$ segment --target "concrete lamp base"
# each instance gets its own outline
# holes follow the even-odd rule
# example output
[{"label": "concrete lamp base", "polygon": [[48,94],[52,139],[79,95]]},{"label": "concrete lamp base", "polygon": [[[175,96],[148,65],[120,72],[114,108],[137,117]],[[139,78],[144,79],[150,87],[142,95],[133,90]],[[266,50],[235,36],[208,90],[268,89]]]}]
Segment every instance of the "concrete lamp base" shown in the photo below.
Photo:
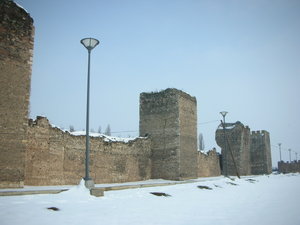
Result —
[{"label": "concrete lamp base", "polygon": [[87,180],[85,180],[85,187],[89,189],[90,190],[95,187],[94,181],[91,179]]}]

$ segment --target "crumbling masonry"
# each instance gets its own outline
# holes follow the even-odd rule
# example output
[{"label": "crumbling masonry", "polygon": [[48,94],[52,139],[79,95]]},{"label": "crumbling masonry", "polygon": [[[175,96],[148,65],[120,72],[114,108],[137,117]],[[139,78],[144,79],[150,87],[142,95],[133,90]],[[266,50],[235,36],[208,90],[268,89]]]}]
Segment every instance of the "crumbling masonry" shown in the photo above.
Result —
[{"label": "crumbling masonry", "polygon": [[[0,5],[0,80],[0,175],[0,187],[20,187],[24,185],[49,185],[76,184],[84,174],[84,165],[85,137],[71,135],[70,133],[51,126],[47,118],[39,117],[34,121],[28,119],[32,56],[34,31],[33,20],[25,10],[10,0],[1,0]],[[174,89],[168,89],[159,93],[141,93],[141,116],[140,121],[141,135],[149,137],[135,139],[127,143],[115,141],[108,141],[101,137],[91,138],[91,176],[96,183],[111,182],[121,182],[143,180],[152,178],[183,179],[200,176],[220,176],[219,158],[214,150],[207,155],[197,151],[196,144],[196,120],[197,116],[196,107],[196,99],[181,91]]]},{"label": "crumbling masonry", "polygon": [[[84,166],[85,136],[75,136],[67,132],[51,126],[46,117],[39,117],[34,121],[28,119],[31,72],[34,30],[33,20],[26,11],[10,0],[0,0],[0,7],[0,149],[0,187],[21,187],[25,185],[52,185],[77,184],[84,174]],[[196,98],[176,89],[167,89],[160,92],[144,93],[140,95],[140,137],[127,143],[118,141],[107,140],[103,137],[91,137],[91,143],[90,168],[92,177],[96,183],[124,182],[160,178],[177,180],[207,176],[217,176],[221,174],[219,155],[214,149],[206,154],[197,151],[197,105]],[[234,128],[227,127],[229,141],[232,147],[240,174],[261,173],[269,173],[270,167],[269,134],[265,132],[250,136],[250,129],[240,124],[235,124]],[[222,148],[223,159],[223,167],[228,162],[227,170],[230,174],[235,175],[229,158]],[[222,130],[218,129],[216,137],[217,143],[222,147]]]},{"label": "crumbling masonry", "polygon": [[278,172],[283,173],[300,173],[300,160],[296,161],[297,160],[290,162],[279,161],[278,164]]},{"label": "crumbling masonry", "polygon": [[251,174],[255,175],[260,174],[270,174],[272,171],[271,150],[270,141],[270,137],[269,132],[263,130],[261,131],[252,131],[250,139],[251,140],[250,147],[251,169]]},{"label": "crumbling masonry", "polygon": [[249,127],[244,125],[239,121],[235,123],[225,123],[225,136],[223,127],[221,125],[216,131],[216,141],[218,145],[222,148],[222,168],[223,174],[228,175],[236,175],[237,173],[240,175],[247,175],[254,174],[252,175],[263,174],[270,174],[272,171],[271,158],[270,139],[268,131],[253,131],[251,134]]},{"label": "crumbling masonry", "polygon": [[174,89],[166,89],[165,91],[154,93],[142,93],[140,96],[140,136],[149,136],[152,140],[152,178],[176,179],[193,178],[197,177],[197,118],[196,99],[181,91]]},{"label": "crumbling masonry", "polygon": [[22,186],[24,181],[26,143],[27,137],[26,138],[28,120],[29,100],[30,92],[31,72],[33,45],[34,34],[33,19],[21,8],[11,1],[5,1],[1,0],[0,3],[0,184],[7,186]]}]

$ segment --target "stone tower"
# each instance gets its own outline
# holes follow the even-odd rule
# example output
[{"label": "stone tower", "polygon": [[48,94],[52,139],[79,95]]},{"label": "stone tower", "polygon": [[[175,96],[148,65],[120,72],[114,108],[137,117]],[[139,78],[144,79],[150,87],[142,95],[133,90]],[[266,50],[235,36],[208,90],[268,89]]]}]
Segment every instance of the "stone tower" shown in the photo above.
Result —
[{"label": "stone tower", "polygon": [[159,178],[177,180],[197,177],[197,117],[196,98],[176,89],[167,89],[163,91],[153,93],[141,93],[140,98],[140,136],[149,136],[152,140],[152,178]]},{"label": "stone tower", "polygon": [[[236,170],[234,165],[234,161],[236,165],[239,175],[247,175],[251,174],[250,155],[250,131],[249,127],[245,127],[240,121],[235,123],[225,123],[226,131],[225,129],[226,136],[228,140],[228,144],[224,139],[224,129],[220,126],[216,131],[216,140],[217,144],[221,147],[222,159],[222,165],[223,169],[222,170],[224,175],[236,175]],[[229,150],[229,146],[232,152],[234,160],[232,160],[231,154]]]},{"label": "stone tower", "polygon": [[250,152],[251,158],[251,170],[252,174],[256,175],[261,174],[270,174],[272,171],[271,153],[269,132],[268,132],[264,130],[262,131],[252,131],[251,138],[251,145],[250,149],[251,153]]},{"label": "stone tower", "polygon": [[7,0],[1,0],[0,3],[0,119],[0,187],[10,186],[11,187],[19,187],[23,185],[24,179],[25,155],[26,133],[28,118],[30,89],[31,73],[34,32],[33,20],[25,10],[17,5],[13,1]]}]

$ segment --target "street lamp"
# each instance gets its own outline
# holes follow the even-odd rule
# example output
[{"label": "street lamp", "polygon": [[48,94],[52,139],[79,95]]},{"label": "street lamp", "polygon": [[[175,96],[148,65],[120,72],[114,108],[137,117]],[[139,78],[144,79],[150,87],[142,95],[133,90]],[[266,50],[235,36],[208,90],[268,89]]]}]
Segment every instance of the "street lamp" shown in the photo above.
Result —
[{"label": "street lamp", "polygon": [[279,147],[280,159],[280,163],[282,161],[281,156],[281,147],[282,143],[278,143]]},{"label": "street lamp", "polygon": [[226,116],[228,112],[227,111],[223,111],[219,113],[223,116],[223,122],[225,126],[225,116]]},{"label": "street lamp", "polygon": [[88,51],[88,68],[87,87],[87,100],[86,119],[86,151],[85,170],[85,176],[84,178],[85,182],[85,186],[89,189],[93,188],[94,187],[94,183],[92,179],[90,178],[89,173],[90,150],[89,131],[89,109],[90,81],[90,60],[91,50],[96,47],[99,43],[100,42],[96,39],[92,38],[85,38],[80,41]]},{"label": "street lamp", "polygon": [[[224,156],[223,156],[224,158],[222,159],[224,159],[223,161],[224,163],[225,158],[226,160],[226,166],[223,164],[223,167],[225,167],[224,170],[224,175],[227,176],[228,176],[228,157],[227,146],[226,135],[225,131],[226,133],[225,124],[225,116],[226,116],[228,112],[224,111],[220,112],[220,113],[223,117],[223,123],[224,139],[224,154],[225,152]],[[225,156],[226,155],[226,157],[224,157]]]}]

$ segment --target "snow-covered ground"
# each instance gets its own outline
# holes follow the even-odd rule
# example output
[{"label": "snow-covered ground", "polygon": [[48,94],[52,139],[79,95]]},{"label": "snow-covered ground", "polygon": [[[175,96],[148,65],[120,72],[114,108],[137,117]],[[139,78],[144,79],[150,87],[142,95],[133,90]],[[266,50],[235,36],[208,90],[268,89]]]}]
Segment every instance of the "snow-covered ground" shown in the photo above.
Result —
[{"label": "snow-covered ground", "polygon": [[[223,225],[300,225],[300,174],[294,174],[282,175],[258,176],[232,180],[220,177],[215,179],[201,180],[194,183],[179,184],[175,185],[105,192],[105,196],[97,198],[89,195],[89,191],[85,189],[82,184],[72,188],[68,191],[59,194],[0,197],[0,225],[7,225],[36,225],[94,224],[151,225],[155,224],[164,225],[192,225],[196,224]],[[154,195],[150,192],[159,192],[171,195],[166,197]],[[207,186],[213,190],[205,189]],[[46,209],[51,207],[55,210]]]}]

